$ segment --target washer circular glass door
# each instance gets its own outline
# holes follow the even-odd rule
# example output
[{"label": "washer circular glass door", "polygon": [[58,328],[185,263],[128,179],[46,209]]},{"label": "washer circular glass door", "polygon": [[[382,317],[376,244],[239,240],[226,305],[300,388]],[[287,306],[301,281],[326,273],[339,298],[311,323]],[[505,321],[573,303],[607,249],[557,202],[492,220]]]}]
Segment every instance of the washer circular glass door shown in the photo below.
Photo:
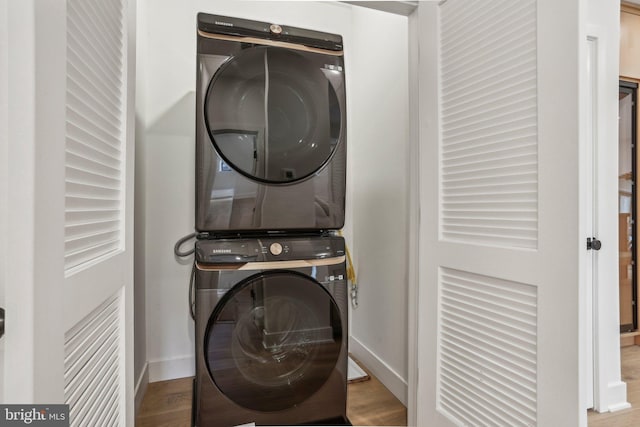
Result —
[{"label": "washer circular glass door", "polygon": [[276,47],[255,47],[246,49],[226,62],[216,73],[211,80],[204,103],[205,121],[210,138],[217,151],[226,163],[240,173],[254,180],[270,183],[289,183],[302,180],[318,171],[328,162],[339,141],[341,126],[341,116],[340,107],[334,87],[321,69],[298,52]]},{"label": "washer circular glass door", "polygon": [[332,297],[323,286],[308,276],[290,271],[272,271],[249,277],[224,295],[211,316],[205,333],[204,356],[212,379],[220,391],[228,398],[242,407],[262,412],[277,411],[293,407],[316,393],[333,373],[342,347],[342,330],[339,309]]}]

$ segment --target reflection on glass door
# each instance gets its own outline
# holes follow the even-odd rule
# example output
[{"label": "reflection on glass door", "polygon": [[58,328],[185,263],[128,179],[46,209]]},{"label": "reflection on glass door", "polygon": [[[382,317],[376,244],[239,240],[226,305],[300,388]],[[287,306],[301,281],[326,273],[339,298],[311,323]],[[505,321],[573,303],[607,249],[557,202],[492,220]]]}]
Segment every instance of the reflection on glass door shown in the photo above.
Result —
[{"label": "reflection on glass door", "polygon": [[636,192],[635,187],[636,165],[636,151],[635,147],[636,137],[636,100],[637,84],[621,81],[619,89],[619,184],[618,188],[619,196],[619,286],[620,308],[620,332],[634,332],[637,328],[637,288],[636,284],[637,276],[635,267],[636,261]]}]

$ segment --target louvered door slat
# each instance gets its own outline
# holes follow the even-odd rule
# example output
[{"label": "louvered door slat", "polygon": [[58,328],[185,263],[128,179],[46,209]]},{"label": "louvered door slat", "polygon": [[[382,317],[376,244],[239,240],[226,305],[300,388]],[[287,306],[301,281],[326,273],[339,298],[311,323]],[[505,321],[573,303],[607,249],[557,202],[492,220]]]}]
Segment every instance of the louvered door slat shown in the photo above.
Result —
[{"label": "louvered door slat", "polygon": [[533,354],[535,354],[535,341],[534,345],[519,338],[512,327],[507,327],[503,318],[493,318],[485,312],[481,314],[469,314],[467,310],[474,308],[473,304],[467,303],[458,303],[458,306],[452,298],[443,297],[442,301],[443,305],[443,309],[447,310],[448,318],[448,322],[453,326],[461,328],[468,328],[474,331],[477,336],[485,340],[486,344],[490,345],[507,353],[513,357],[526,361]]},{"label": "louvered door slat", "polygon": [[511,151],[516,150],[520,152],[529,152],[531,146],[535,146],[530,139],[533,134],[521,133],[508,135],[503,139],[493,139],[490,141],[479,140],[473,147],[469,147],[465,144],[460,144],[459,148],[453,147],[447,154],[447,156],[443,156],[443,164],[455,164],[460,162],[478,160],[482,157],[490,157],[495,154],[498,155],[506,155]]},{"label": "louvered door slat", "polygon": [[455,375],[465,376],[464,372],[466,372],[466,377],[473,382],[482,382],[486,383],[496,390],[499,397],[510,402],[509,403],[518,412],[518,416],[530,416],[530,409],[523,405],[521,401],[535,400],[535,393],[529,394],[523,393],[521,387],[514,387],[505,377],[494,371],[491,371],[491,375],[482,375],[490,371],[486,366],[480,365],[470,359],[458,355],[450,357],[455,363],[448,363],[447,368],[457,373]]},{"label": "louvered door slat", "polygon": [[[116,86],[115,90],[110,79],[104,73],[100,66],[84,50],[85,48],[77,44],[77,40],[70,38],[76,43],[68,47],[67,53],[68,57],[67,73],[68,77],[73,79],[79,84],[85,83],[89,86],[95,88],[97,93],[106,101],[105,104],[113,104],[111,107],[114,111],[118,109],[115,104],[118,94]],[[93,76],[104,77],[104,79],[93,79]]]},{"label": "louvered door slat", "polygon": [[91,158],[79,156],[71,152],[67,152],[67,167],[74,169],[86,171],[90,171],[90,173],[106,177],[119,182],[121,173],[119,165],[114,167]]},{"label": "louvered door slat", "polygon": [[[65,334],[65,402],[70,405],[70,416],[71,426],[115,425],[120,411],[120,394],[123,386],[121,353],[122,343],[122,303],[121,290],[98,307]],[[104,424],[105,420],[113,420],[111,424]]]},{"label": "louvered door slat", "polygon": [[[71,226],[79,224],[96,223],[103,223],[109,221],[119,221],[119,210],[108,210],[92,211],[88,210],[70,211],[68,210],[65,215],[65,219],[67,226]],[[90,221],[86,219],[90,217]]]},{"label": "louvered door slat", "polygon": [[530,382],[526,375],[508,366],[501,364],[499,360],[487,357],[479,353],[470,351],[469,347],[466,343],[458,341],[449,337],[450,338],[443,338],[443,342],[448,346],[455,350],[455,357],[460,358],[461,362],[469,366],[474,366],[474,369],[479,369],[480,367],[486,371],[491,373],[492,378],[501,383],[518,395],[522,396],[526,399],[535,400],[536,391],[535,384]]},{"label": "louvered door slat", "polygon": [[88,385],[86,399],[96,402],[100,402],[100,404],[80,406],[76,405],[77,411],[71,411],[69,416],[81,426],[96,425],[90,421],[94,416],[109,400],[104,399],[110,390],[118,390],[119,384],[110,382],[108,379],[118,374],[118,361],[111,361],[101,367],[100,371],[96,372],[92,380]]},{"label": "louvered door slat", "polygon": [[[118,209],[120,205],[120,201],[117,199],[104,199],[96,197],[79,197],[67,196],[66,199],[67,206],[72,210],[89,210],[93,209],[97,210],[106,209]],[[98,229],[97,228],[96,232],[103,231]],[[99,222],[96,222],[97,225]]]},{"label": "louvered door slat", "polygon": [[496,104],[505,105],[513,104],[514,105],[519,104],[520,97],[528,99],[537,96],[535,84],[531,83],[527,85],[518,85],[506,93],[496,95],[494,98],[488,99],[481,97],[475,100],[468,97],[469,92],[461,93],[460,96],[466,98],[469,103],[459,103],[447,109],[446,113],[452,121],[462,117],[470,117],[487,109],[495,108]]},{"label": "louvered door slat", "polygon": [[[531,59],[531,51],[536,48],[528,42],[534,34],[533,30],[522,32],[516,25],[515,30],[505,32],[502,36],[511,37],[511,43],[499,44],[488,46],[483,46],[474,42],[459,48],[458,56],[452,56],[447,63],[447,68],[442,70],[448,73],[448,85],[442,87],[446,90],[457,90],[458,81],[467,88],[474,80],[481,80],[490,77],[485,74],[486,71],[501,71],[506,69],[511,70],[522,63],[529,63]],[[478,49],[482,47],[482,54],[478,53]],[[484,36],[489,37],[490,33]],[[456,87],[452,86],[456,82]],[[518,61],[514,64],[513,60]]]},{"label": "louvered door slat", "polygon": [[111,199],[118,199],[118,189],[111,189],[99,186],[92,185],[87,183],[81,183],[67,182],[67,188],[68,194],[72,197],[86,197],[95,196],[100,198]]},{"label": "louvered door slat", "polygon": [[102,100],[97,96],[81,87],[79,84],[73,81],[68,81],[67,97],[71,98],[70,102],[78,104],[76,108],[83,108],[84,116],[100,127],[102,131],[114,135],[118,135],[121,125],[120,120],[110,109],[108,105],[102,104]]},{"label": "louvered door slat", "polygon": [[[448,33],[451,39],[455,40],[453,32],[462,27],[466,28],[476,22],[482,22],[485,26],[489,18],[494,18],[502,12],[503,14],[505,7],[513,0],[495,0],[488,3],[481,9],[473,7],[449,7],[446,12],[447,14],[447,19],[441,21],[442,32]],[[464,33],[459,36],[464,37]]]},{"label": "louvered door slat", "polygon": [[447,197],[479,195],[502,194],[520,194],[528,192],[530,188],[530,182],[524,181],[526,182],[514,183],[509,183],[497,184],[493,186],[485,185],[472,185],[455,187],[455,186],[450,187],[449,194]]},{"label": "louvered door slat", "polygon": [[[442,186],[440,226],[442,238],[451,241],[494,246],[536,248],[538,235],[536,216],[538,205],[537,87],[536,28],[536,9],[534,0],[515,2],[505,1],[488,3],[475,0],[463,0],[443,4],[441,11],[440,71],[441,77],[441,162],[440,173]],[[500,218],[509,218],[501,224],[497,223]],[[495,220],[489,224],[486,220],[487,216]]]},{"label": "louvered door slat", "polygon": [[96,5],[96,11],[98,15],[103,14],[101,15],[107,18],[103,22],[105,27],[107,27],[109,34],[115,34],[119,31],[120,25],[123,19],[123,11],[121,8],[117,7],[117,3],[102,2],[98,2]]},{"label": "louvered door slat", "polygon": [[[514,42],[516,46],[523,44],[532,45],[530,36],[535,29],[528,26],[527,22],[535,18],[535,9],[530,8],[530,4],[522,2],[516,2],[519,6],[502,9],[498,19],[491,15],[486,19],[474,19],[465,23],[464,31],[457,31],[453,33],[447,33],[447,38],[443,40],[442,46],[443,50],[442,57],[447,62],[442,65],[443,72],[454,72],[469,63],[470,59],[479,59],[483,62],[474,65],[492,65],[491,58],[500,59],[505,51],[518,52],[509,41]],[[489,58],[483,57],[479,54],[478,50],[490,55]],[[491,19],[491,26],[487,27],[487,22]],[[524,37],[527,33],[529,37]]]},{"label": "louvered door slat", "polygon": [[82,35],[93,49],[85,49],[96,60],[94,61],[104,67],[113,83],[117,85],[120,79],[119,70],[122,66],[122,58],[120,54],[120,41],[118,36],[113,34],[117,31],[119,33],[120,29],[114,31],[105,29],[103,24],[106,19],[109,19],[110,14],[108,13],[101,16],[101,11],[96,7],[100,4],[94,1],[82,2],[77,2],[69,1],[70,6],[68,16],[69,21],[80,33],[73,33],[77,35]]},{"label": "louvered door slat", "polygon": [[[92,232],[94,227],[95,227],[96,221],[83,224],[82,223],[70,225],[66,226],[66,231],[70,238],[82,236]],[[97,221],[100,225],[100,228],[106,230],[117,231],[119,225],[117,220],[109,220],[105,221]]]},{"label": "louvered door slat", "polygon": [[105,165],[114,169],[119,169],[121,166],[121,162],[118,156],[111,155],[98,147],[84,144],[76,139],[72,138],[67,138],[67,152],[75,156],[84,158],[92,161],[96,163]]},{"label": "louvered door slat", "polygon": [[537,289],[533,286],[441,267],[440,276],[440,336],[439,340],[440,384],[439,402],[455,420],[467,422],[473,419],[483,425],[536,425],[537,397],[536,387],[537,359]]},{"label": "louvered door slat", "polygon": [[[118,114],[117,105],[114,105],[114,100],[117,96],[117,94],[112,87],[107,85],[102,81],[97,81],[82,73],[84,72],[74,67],[73,62],[68,65],[67,72],[68,76],[78,87],[91,94],[98,99],[101,105],[107,110],[109,115],[119,120]],[[75,60],[77,63],[77,57],[75,52],[69,52]]]},{"label": "louvered door slat", "polygon": [[[91,114],[84,111],[82,111],[82,105],[74,105],[72,106],[68,105],[67,110],[67,122],[88,132],[100,139],[104,143],[110,145],[114,148],[119,149],[121,142],[121,135],[117,133],[111,133],[103,128],[101,126],[99,122],[91,119]],[[68,101],[73,101],[73,97],[69,97]]]},{"label": "louvered door slat", "polygon": [[[536,98],[530,95],[527,97],[521,97],[517,100],[510,100],[504,103],[481,109],[477,109],[462,116],[449,116],[449,126],[456,129],[458,133],[462,133],[470,128],[490,122],[503,122],[513,114],[535,114],[535,110],[532,110],[532,106],[526,104],[526,101]],[[450,137],[456,134],[452,132],[445,136]]]},{"label": "louvered door slat", "polygon": [[65,256],[65,261],[73,265],[79,265],[84,263],[88,263],[101,257],[111,255],[109,254],[115,253],[120,249],[119,240],[114,240],[110,241],[106,241],[94,246],[88,246],[77,252],[71,252]]},{"label": "louvered door slat", "polygon": [[116,397],[119,391],[117,387],[111,386],[109,390],[108,389],[103,398],[106,401],[112,403],[99,407],[98,410],[93,415],[89,421],[87,425],[94,425],[97,427],[114,425],[113,421],[109,421],[109,417],[117,415],[117,411],[115,414],[111,414],[118,404]]},{"label": "louvered door slat", "polygon": [[499,381],[493,376],[484,376],[484,367],[475,367],[455,358],[455,363],[445,363],[445,369],[454,377],[465,384],[470,389],[474,390],[479,394],[486,396],[486,392],[480,384],[488,386],[495,394],[484,400],[489,404],[493,404],[496,400],[494,408],[499,409],[505,409],[501,413],[503,419],[508,419],[511,425],[517,424],[518,421],[527,420],[531,421],[534,417],[534,415],[529,407],[521,402],[527,401],[528,397],[518,393],[507,385]]},{"label": "louvered door slat", "polygon": [[68,166],[66,168],[67,182],[70,182],[74,184],[83,184],[96,186],[114,190],[120,190],[120,183],[118,178],[109,177],[99,173],[98,171],[85,170]]},{"label": "louvered door slat", "polygon": [[118,300],[113,300],[111,304],[103,308],[105,315],[100,317],[88,318],[85,322],[84,327],[73,333],[67,332],[65,339],[65,344],[69,350],[65,356],[65,363],[67,366],[67,376],[73,378],[79,369],[84,365],[86,361],[77,364],[73,361],[81,360],[83,354],[91,355],[91,351],[86,348],[90,345],[99,345],[97,337],[99,335],[111,325],[115,324],[115,319],[117,316],[117,308]]},{"label": "louvered door slat", "polygon": [[66,375],[69,383],[73,385],[76,380],[82,377],[77,374],[87,366],[89,359],[102,356],[107,353],[98,350],[102,347],[105,346],[109,339],[118,329],[117,321],[118,313],[112,308],[106,308],[107,312],[103,316],[99,317],[93,325],[83,327],[83,335],[74,340],[68,339],[65,344],[69,350],[65,356]]},{"label": "louvered door slat", "polygon": [[[111,93],[110,98],[114,104],[111,108],[118,109],[116,103],[118,99],[118,82],[117,78],[109,74],[108,71],[98,59],[94,58],[90,50],[92,46],[84,46],[87,42],[83,40],[78,36],[69,35],[68,60],[72,63],[68,65],[68,69],[74,69],[86,79],[92,80],[92,84],[101,87],[105,93]],[[70,28],[77,32],[82,32],[76,27],[71,23]],[[69,72],[67,77],[72,77],[75,75]],[[99,79],[93,81],[95,75]]]},{"label": "louvered door slat", "polygon": [[118,145],[114,146],[105,142],[96,135],[93,134],[86,129],[80,128],[71,122],[67,121],[67,141],[76,145],[81,144],[86,146],[111,158],[110,163],[114,160],[120,163],[121,161],[121,156]]},{"label": "louvered door slat", "polygon": [[[93,348],[91,353],[84,353],[80,356],[86,356],[85,358],[81,358],[82,362],[77,361],[72,368],[76,368],[80,375],[76,375],[68,384],[69,388],[76,391],[68,396],[67,401],[70,405],[72,414],[78,414],[85,406],[77,404],[82,400],[92,400],[91,395],[96,389],[96,385],[98,381],[105,381],[109,382],[111,377],[105,373],[109,370],[109,363],[115,362],[110,360],[110,354],[117,345],[117,329],[110,329],[107,336],[100,337],[105,340],[100,345]],[[85,367],[90,366],[90,368]]]},{"label": "louvered door slat", "polygon": [[515,128],[527,128],[535,126],[535,123],[531,120],[536,118],[536,108],[530,105],[527,109],[523,108],[515,109],[511,112],[497,117],[492,120],[480,120],[476,122],[470,121],[465,121],[463,126],[458,127],[454,126],[443,132],[443,138],[449,143],[454,144],[464,142],[468,144],[473,141],[479,136],[491,136],[499,134],[505,130],[512,130]]},{"label": "louvered door slat", "polygon": [[68,272],[98,258],[117,252],[122,246],[122,217],[123,207],[122,191],[124,125],[124,45],[123,0],[102,1],[96,0],[67,0],[67,105],[66,184],[65,268]]}]

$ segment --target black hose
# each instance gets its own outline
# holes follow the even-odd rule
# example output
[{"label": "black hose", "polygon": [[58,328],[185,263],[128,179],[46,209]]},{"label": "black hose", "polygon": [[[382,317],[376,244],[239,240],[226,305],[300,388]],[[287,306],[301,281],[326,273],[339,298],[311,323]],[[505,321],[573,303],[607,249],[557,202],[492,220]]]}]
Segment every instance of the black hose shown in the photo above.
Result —
[{"label": "black hose", "polygon": [[192,233],[183,237],[177,241],[174,247],[174,253],[177,257],[181,257],[182,258],[187,257],[191,255],[195,252],[195,247],[191,249],[186,252],[181,252],[180,247],[186,242],[191,239],[196,237],[197,233]]},{"label": "black hose", "polygon": [[190,314],[193,320],[195,321],[195,303],[194,286],[196,271],[196,266],[195,259],[194,261],[190,277],[189,286],[189,306]]},{"label": "black hose", "polygon": [[[194,259],[189,281],[189,311],[191,316],[194,321],[195,319],[195,306],[194,289],[194,285],[196,270],[196,264]],[[182,252],[180,248],[185,243],[189,240],[195,238],[197,235],[197,233],[192,233],[183,237],[177,241],[174,247],[174,253],[177,257],[184,258],[189,256],[195,253],[195,246],[186,252]]]}]

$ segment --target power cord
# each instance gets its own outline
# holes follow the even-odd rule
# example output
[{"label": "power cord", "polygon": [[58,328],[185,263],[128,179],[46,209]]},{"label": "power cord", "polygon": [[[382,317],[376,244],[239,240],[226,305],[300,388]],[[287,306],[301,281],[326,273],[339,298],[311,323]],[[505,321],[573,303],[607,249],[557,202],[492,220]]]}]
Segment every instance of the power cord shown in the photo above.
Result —
[{"label": "power cord", "polygon": [[190,234],[185,236],[178,240],[174,246],[174,254],[178,257],[184,258],[185,257],[192,255],[195,251],[195,245],[193,248],[186,252],[181,252],[180,247],[186,242],[196,237],[198,233],[192,233]]},{"label": "power cord", "polygon": [[[195,319],[195,303],[194,286],[196,270],[196,263],[194,258],[192,269],[190,274],[189,285],[189,294],[188,298],[190,315],[194,321]],[[191,249],[182,253],[181,246],[185,244],[188,241],[196,237],[198,233],[192,233],[179,239],[174,246],[174,253],[176,257],[184,258],[189,256],[195,253],[195,246]]]},{"label": "power cord", "polygon": [[195,315],[195,289],[194,285],[196,272],[196,263],[194,258],[194,260],[191,273],[189,283],[189,307],[191,318],[195,321],[196,316]]}]

